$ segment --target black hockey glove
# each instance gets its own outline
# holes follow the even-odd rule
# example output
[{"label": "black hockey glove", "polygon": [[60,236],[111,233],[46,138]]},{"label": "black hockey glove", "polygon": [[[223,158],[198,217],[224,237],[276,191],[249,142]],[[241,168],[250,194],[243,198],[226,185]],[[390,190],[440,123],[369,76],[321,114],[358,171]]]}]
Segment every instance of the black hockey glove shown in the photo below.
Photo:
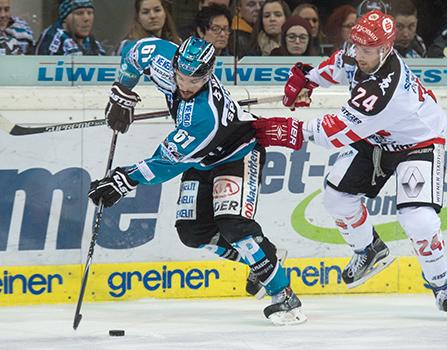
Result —
[{"label": "black hockey glove", "polygon": [[102,179],[91,182],[90,188],[88,195],[94,204],[98,206],[101,200],[103,201],[104,207],[110,207],[112,206],[137,187],[138,182],[133,180],[127,175],[123,169],[118,167],[114,170],[110,176]]},{"label": "black hockey glove", "polygon": [[141,101],[139,95],[119,83],[115,82],[112,87],[109,101],[106,107],[105,116],[108,126],[122,133],[127,132],[129,125],[133,122],[134,108],[139,101]]}]

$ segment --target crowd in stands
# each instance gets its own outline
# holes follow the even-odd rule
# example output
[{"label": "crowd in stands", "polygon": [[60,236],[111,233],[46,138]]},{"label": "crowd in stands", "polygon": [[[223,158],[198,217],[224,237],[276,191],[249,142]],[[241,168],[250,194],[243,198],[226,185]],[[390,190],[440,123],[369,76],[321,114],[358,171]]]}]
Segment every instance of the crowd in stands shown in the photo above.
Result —
[{"label": "crowd in stands", "polygon": [[[170,11],[170,4],[164,0],[129,0],[129,6],[133,6],[134,16],[127,33],[123,33],[122,40],[109,55],[122,55],[139,39],[149,37],[156,37],[168,40],[179,44],[191,35],[201,37],[213,44],[220,56],[236,56],[240,58],[247,56],[326,56],[339,49],[348,49],[350,45],[350,32],[359,15],[370,9],[379,8],[392,14],[396,21],[397,35],[395,47],[401,56],[409,58],[438,57],[447,57],[447,19],[444,18],[444,26],[439,28],[437,35],[432,42],[425,42],[418,33],[418,13],[417,0],[352,1],[334,8],[322,23],[319,8],[313,2],[276,0],[199,0],[196,16],[193,22],[181,28],[177,28]],[[93,0],[60,0],[58,7],[58,18],[53,24],[43,30],[38,37],[34,36],[30,27],[25,21],[11,14],[11,0],[0,0],[0,55],[106,55],[106,51],[93,34],[93,27],[95,19],[95,5]]]}]

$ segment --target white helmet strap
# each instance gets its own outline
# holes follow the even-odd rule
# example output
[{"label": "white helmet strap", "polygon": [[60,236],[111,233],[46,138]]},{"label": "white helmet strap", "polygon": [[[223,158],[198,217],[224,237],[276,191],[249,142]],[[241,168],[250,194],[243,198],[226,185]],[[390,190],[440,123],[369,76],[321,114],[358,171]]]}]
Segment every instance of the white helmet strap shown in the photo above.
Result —
[{"label": "white helmet strap", "polygon": [[377,67],[373,72],[369,73],[370,75],[374,74],[382,67],[386,60],[393,50],[392,46],[388,48],[388,52],[385,52],[385,51],[387,47],[384,45],[380,48],[379,57],[379,63]]}]

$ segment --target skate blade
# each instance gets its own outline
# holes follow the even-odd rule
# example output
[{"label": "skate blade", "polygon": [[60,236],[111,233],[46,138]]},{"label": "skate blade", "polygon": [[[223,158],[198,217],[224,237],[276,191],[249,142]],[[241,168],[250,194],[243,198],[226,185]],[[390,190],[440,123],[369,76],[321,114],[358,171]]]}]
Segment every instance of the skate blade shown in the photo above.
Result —
[{"label": "skate blade", "polygon": [[301,308],[295,308],[295,309],[288,311],[282,311],[276,312],[270,315],[268,318],[273,324],[279,326],[294,325],[303,323],[307,321],[307,318],[303,312],[302,314]]},{"label": "skate blade", "polygon": [[260,300],[264,298],[267,294],[266,290],[263,286],[255,295],[256,299]]},{"label": "skate blade", "polygon": [[[278,249],[276,255],[277,253],[277,257],[281,265],[283,264],[287,257],[287,255],[288,251],[285,249]],[[255,295],[256,299],[258,300],[262,300],[267,294],[266,290],[263,286]]]},{"label": "skate blade", "polygon": [[388,256],[376,263],[363,277],[356,281],[350,284],[345,285],[350,289],[354,288],[364,283],[368,280],[374,276],[379,273],[391,264],[395,259],[396,258],[392,256]]}]

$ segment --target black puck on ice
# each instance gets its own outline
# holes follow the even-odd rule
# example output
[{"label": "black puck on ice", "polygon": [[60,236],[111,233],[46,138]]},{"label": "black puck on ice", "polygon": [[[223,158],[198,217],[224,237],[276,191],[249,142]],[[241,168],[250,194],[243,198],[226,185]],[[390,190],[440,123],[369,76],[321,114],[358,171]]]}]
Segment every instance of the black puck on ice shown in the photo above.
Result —
[{"label": "black puck on ice", "polygon": [[109,335],[112,336],[123,336],[125,335],[125,331],[123,330],[109,330]]}]

